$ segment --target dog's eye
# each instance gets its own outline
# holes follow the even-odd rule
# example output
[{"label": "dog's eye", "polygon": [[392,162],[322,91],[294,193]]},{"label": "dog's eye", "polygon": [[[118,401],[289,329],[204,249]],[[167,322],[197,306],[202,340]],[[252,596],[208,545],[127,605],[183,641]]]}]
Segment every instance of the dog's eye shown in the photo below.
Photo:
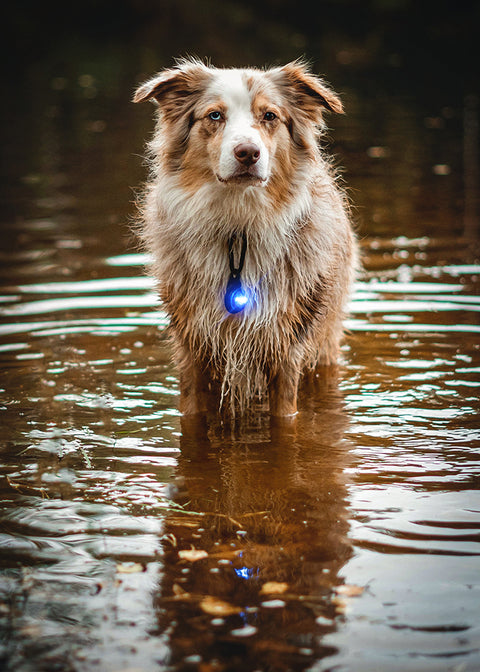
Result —
[{"label": "dog's eye", "polygon": [[270,122],[276,119],[277,117],[278,116],[274,113],[270,111],[266,111],[263,118],[264,121]]},{"label": "dog's eye", "polygon": [[221,112],[217,111],[213,111],[207,116],[213,121],[220,121],[222,120],[222,116]]}]

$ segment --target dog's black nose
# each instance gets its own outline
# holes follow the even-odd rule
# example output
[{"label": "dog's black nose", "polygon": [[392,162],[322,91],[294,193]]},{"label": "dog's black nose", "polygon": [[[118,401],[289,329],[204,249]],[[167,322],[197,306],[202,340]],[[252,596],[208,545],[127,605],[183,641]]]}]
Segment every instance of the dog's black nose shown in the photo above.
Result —
[{"label": "dog's black nose", "polygon": [[260,156],[260,148],[253,143],[241,143],[234,148],[234,155],[237,160],[241,164],[246,166],[250,166],[254,164],[259,160]]}]

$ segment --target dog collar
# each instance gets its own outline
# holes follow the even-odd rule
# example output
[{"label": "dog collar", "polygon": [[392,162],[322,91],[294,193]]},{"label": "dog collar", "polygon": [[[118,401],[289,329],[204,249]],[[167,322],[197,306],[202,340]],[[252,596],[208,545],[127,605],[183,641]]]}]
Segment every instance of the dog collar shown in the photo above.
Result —
[{"label": "dog collar", "polygon": [[235,265],[234,253],[233,248],[237,237],[236,233],[232,234],[228,241],[228,246],[230,275],[225,292],[224,303],[226,309],[229,313],[234,314],[242,311],[246,306],[249,300],[249,296],[242,286],[240,275],[243,269],[247,245],[247,237],[243,231],[240,257],[237,268]]}]

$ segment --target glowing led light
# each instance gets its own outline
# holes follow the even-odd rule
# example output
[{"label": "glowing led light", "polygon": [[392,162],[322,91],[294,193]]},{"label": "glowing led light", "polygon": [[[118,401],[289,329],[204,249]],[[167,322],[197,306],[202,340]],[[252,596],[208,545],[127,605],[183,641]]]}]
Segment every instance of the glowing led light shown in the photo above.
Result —
[{"label": "glowing led light", "polygon": [[230,313],[233,314],[237,313],[243,310],[247,304],[249,300],[248,294],[243,288],[241,284],[240,278],[231,276],[228,282],[225,294],[224,302],[226,310]]},{"label": "glowing led light", "polygon": [[235,241],[237,240],[237,233],[233,233],[228,240],[228,245],[230,276],[227,285],[224,300],[224,304],[227,311],[232,314],[242,311],[249,302],[249,293],[243,289],[241,282],[240,277],[244,264],[247,245],[247,238],[244,231],[241,235],[241,244],[240,257],[238,262],[238,266],[235,265],[234,250]]},{"label": "glowing led light", "polygon": [[237,292],[232,295],[232,300],[235,305],[240,308],[244,307],[248,301],[248,299],[246,295],[242,293]]}]

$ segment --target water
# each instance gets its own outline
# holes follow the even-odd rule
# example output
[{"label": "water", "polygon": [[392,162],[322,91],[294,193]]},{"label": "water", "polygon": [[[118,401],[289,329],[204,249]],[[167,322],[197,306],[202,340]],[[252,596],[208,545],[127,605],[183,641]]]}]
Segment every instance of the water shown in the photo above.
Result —
[{"label": "water", "polygon": [[[9,176],[13,187],[4,201],[0,340],[2,444],[1,473],[1,654],[6,671],[224,670],[350,670],[354,672],[471,672],[480,669],[480,481],[479,477],[480,251],[474,229],[463,217],[462,106],[428,111],[403,95],[373,102],[359,91],[347,91],[349,117],[335,122],[335,146],[355,203],[364,267],[353,298],[339,377],[302,391],[296,428],[278,429],[261,413],[239,428],[182,419],[177,410],[178,381],[166,337],[167,322],[148,276],[148,259],[136,249],[126,224],[133,211],[130,187],[139,184],[144,174],[138,154],[150,127],[149,111],[80,94],[93,82],[82,80],[73,136],[62,99],[65,83],[54,81],[33,130],[35,153],[21,142]],[[32,125],[33,113],[24,112],[21,128]]]}]

